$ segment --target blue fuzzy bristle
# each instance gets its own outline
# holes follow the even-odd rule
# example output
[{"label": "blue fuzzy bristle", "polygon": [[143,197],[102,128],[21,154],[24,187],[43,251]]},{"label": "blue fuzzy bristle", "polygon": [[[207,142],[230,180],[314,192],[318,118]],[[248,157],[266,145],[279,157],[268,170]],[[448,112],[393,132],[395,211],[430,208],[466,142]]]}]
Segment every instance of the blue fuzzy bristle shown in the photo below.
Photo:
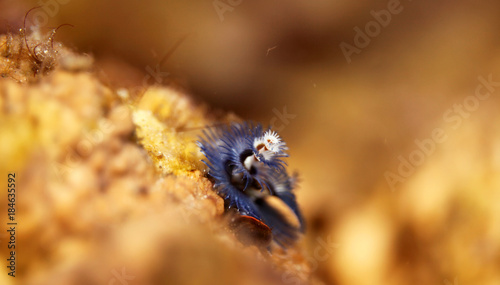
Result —
[{"label": "blue fuzzy bristle", "polygon": [[[263,222],[270,227],[275,241],[282,246],[286,246],[294,242],[298,237],[299,232],[304,230],[303,219],[292,191],[293,184],[286,171],[286,163],[282,160],[289,155],[285,153],[286,146],[277,135],[269,130],[264,131],[262,125],[247,122],[212,128],[204,132],[204,136],[199,139],[198,144],[206,159],[201,161],[208,166],[208,175],[213,179],[215,191],[226,200],[228,207],[237,209],[240,214],[250,216]],[[278,197],[295,213],[300,224],[298,229],[291,225],[274,209],[270,206],[260,197],[254,197],[248,194],[248,189],[257,186],[263,192],[266,188],[270,195]],[[259,145],[262,149],[257,149],[255,145]]]}]

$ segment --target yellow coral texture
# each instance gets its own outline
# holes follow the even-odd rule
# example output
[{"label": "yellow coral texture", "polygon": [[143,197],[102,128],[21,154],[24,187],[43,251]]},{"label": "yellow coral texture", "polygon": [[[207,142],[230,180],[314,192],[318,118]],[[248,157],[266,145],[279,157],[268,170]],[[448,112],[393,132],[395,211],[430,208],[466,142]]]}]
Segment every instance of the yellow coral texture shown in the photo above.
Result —
[{"label": "yellow coral texture", "polygon": [[[0,81],[0,114],[2,145],[0,149],[2,175],[15,174],[15,214],[15,261],[14,279],[4,269],[0,278],[2,284],[115,284],[128,281],[132,284],[277,284],[285,272],[305,283],[310,276],[310,269],[299,247],[284,251],[278,248],[272,252],[240,243],[228,226],[223,199],[216,194],[201,162],[202,156],[196,143],[198,133],[196,128],[214,123],[203,105],[193,103],[189,96],[168,87],[150,86],[138,94],[126,89],[115,90],[104,85],[91,70],[76,70],[63,64],[81,56],[68,51],[60,44],[50,48],[50,62],[39,62],[22,47],[24,35],[3,35],[1,66],[3,77]],[[8,197],[6,193],[0,197],[3,226],[8,224]],[[10,256],[10,249],[3,245],[0,252],[4,261]],[[43,69],[45,64],[50,64],[50,70]]]},{"label": "yellow coral texture", "polygon": [[[498,38],[500,1],[399,1],[395,0],[335,1],[196,1],[0,0],[0,247],[0,284],[94,284],[125,285],[170,284],[398,285],[405,284],[450,285],[500,285],[500,45]],[[294,191],[307,228],[296,244],[285,250],[273,244],[269,249],[246,235],[253,221],[240,218],[225,208],[223,199],[216,193],[196,141],[206,127],[244,119],[272,126],[288,147],[287,169],[296,175]]]}]

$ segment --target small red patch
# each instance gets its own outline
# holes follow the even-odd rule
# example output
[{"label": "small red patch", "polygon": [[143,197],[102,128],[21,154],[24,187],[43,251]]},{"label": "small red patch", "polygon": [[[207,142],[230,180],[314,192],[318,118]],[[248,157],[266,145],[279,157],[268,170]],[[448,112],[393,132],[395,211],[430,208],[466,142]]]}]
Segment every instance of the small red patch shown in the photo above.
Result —
[{"label": "small red patch", "polygon": [[233,231],[236,236],[243,244],[250,245],[255,245],[261,247],[266,247],[271,243],[272,239],[272,233],[270,228],[266,224],[259,220],[251,216],[241,215],[233,219],[230,224]]}]

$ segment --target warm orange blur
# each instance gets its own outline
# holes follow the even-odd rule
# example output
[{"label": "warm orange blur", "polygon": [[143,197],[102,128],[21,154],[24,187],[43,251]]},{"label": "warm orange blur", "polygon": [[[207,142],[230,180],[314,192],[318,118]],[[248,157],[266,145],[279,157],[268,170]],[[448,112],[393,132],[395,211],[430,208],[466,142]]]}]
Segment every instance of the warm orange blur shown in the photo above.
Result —
[{"label": "warm orange blur", "polygon": [[[29,8],[42,4],[47,20],[41,14],[28,20],[43,23],[47,28],[70,22],[75,28],[61,28],[56,37],[70,47],[95,55],[104,78],[115,87],[141,85],[151,69],[161,71],[158,83],[183,85],[197,99],[249,119],[272,125],[281,131],[290,148],[289,166],[300,174],[300,186],[297,195],[309,226],[305,241],[315,273],[326,284],[498,284],[500,263],[500,92],[500,2],[496,1],[354,1],[231,1],[182,1],[98,1],[60,0],[57,7],[47,6],[48,0],[34,1],[3,1],[0,5],[0,19],[5,19],[14,30],[20,27],[24,14]],[[162,66],[157,65],[175,42],[187,34],[186,38]],[[325,242],[330,249],[317,254]],[[0,30],[6,32],[8,26],[1,24]]]}]

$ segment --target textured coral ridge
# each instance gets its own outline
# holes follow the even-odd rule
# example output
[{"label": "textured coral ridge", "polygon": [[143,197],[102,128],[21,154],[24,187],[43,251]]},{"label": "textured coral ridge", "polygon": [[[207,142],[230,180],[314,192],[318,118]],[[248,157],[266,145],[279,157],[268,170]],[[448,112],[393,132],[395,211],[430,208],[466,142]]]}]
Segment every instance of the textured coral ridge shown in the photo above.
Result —
[{"label": "textured coral ridge", "polygon": [[[265,132],[260,124],[255,125],[249,122],[240,124],[234,123],[227,127],[219,127],[205,132],[205,139],[201,139],[199,143],[201,149],[207,160],[205,162],[210,169],[209,174],[215,181],[214,186],[220,195],[224,197],[229,207],[236,207],[240,214],[252,217],[262,221],[271,228],[275,241],[282,246],[288,246],[298,238],[298,231],[304,231],[304,223],[292,190],[293,182],[287,173],[282,158],[286,157],[286,145],[277,134],[269,130]],[[276,196],[292,210],[299,222],[299,227],[297,228],[287,222],[286,218],[266,200],[267,194]]]},{"label": "textured coral ridge", "polygon": [[[49,70],[34,72],[35,63],[25,47],[5,44],[6,40],[20,44],[24,41],[20,35],[0,36],[0,64],[3,68],[0,80],[0,137],[1,176],[6,177],[8,172],[16,172],[17,182],[17,263],[16,278],[9,277],[4,269],[0,275],[0,284],[117,284],[125,282],[132,284],[279,284],[287,280],[310,280],[310,270],[298,245],[283,252],[279,247],[271,253],[242,245],[228,228],[224,213],[224,200],[214,192],[212,183],[205,177],[201,154],[195,142],[198,132],[186,130],[211,123],[204,108],[195,105],[182,93],[163,87],[150,87],[143,94],[135,95],[126,90],[115,91],[103,85],[90,70],[91,65],[79,64],[80,55],[67,52],[63,56],[61,44],[53,43],[58,52]],[[6,212],[7,195],[0,195],[0,212]],[[7,255],[7,246],[1,246],[2,261]],[[0,224],[5,225],[7,215],[1,215]],[[18,51],[18,58],[11,57]]]},{"label": "textured coral ridge", "polygon": [[11,78],[18,82],[34,82],[56,68],[74,71],[91,69],[92,58],[84,54],[74,54],[60,43],[54,41],[56,29],[49,34],[43,34],[36,28],[28,35],[24,29],[20,30],[19,34],[14,34],[0,35],[0,76]]}]

